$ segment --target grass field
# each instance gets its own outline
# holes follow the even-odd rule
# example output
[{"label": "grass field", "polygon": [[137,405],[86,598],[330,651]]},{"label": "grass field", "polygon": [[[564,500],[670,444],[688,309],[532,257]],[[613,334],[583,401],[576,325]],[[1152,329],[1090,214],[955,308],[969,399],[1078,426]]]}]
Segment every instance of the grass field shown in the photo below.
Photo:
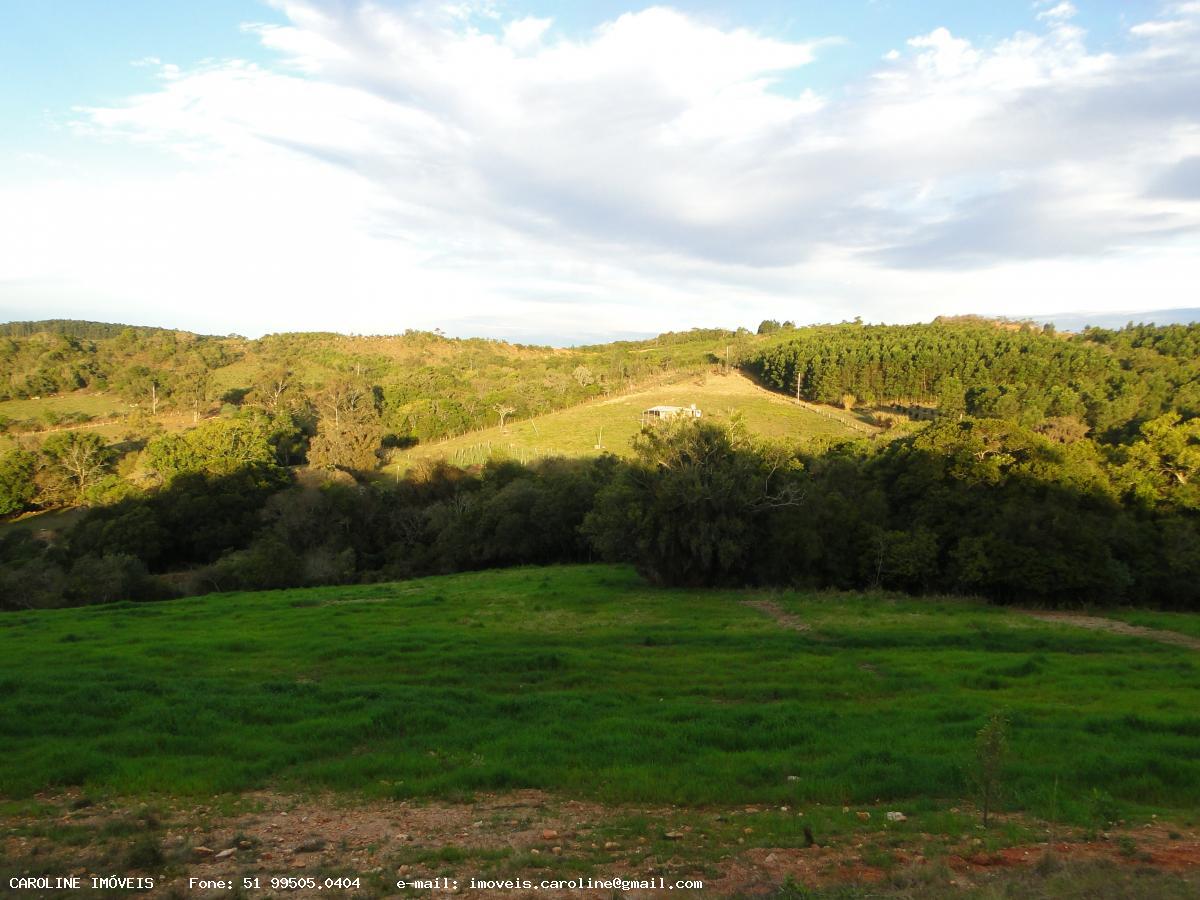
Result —
[{"label": "grass field", "polygon": [[[538,788],[606,801],[691,804],[902,803],[910,813],[934,815],[969,795],[965,777],[976,732],[991,711],[1006,710],[1012,718],[1012,757],[1006,776],[1009,805],[1071,822],[1156,813],[1190,821],[1200,810],[1200,655],[1188,649],[1035,621],[1013,611],[962,601],[843,594],[761,594],[653,589],[624,567],[581,566],[475,573],[392,584],[212,596],[154,604],[22,613],[0,616],[0,794],[15,798],[76,784],[98,793],[199,795],[271,786],[286,790],[325,788],[378,797],[464,797],[477,790]],[[739,601],[765,601],[799,631]]]},{"label": "grass field", "polygon": [[479,464],[495,453],[525,461],[548,455],[583,456],[600,454],[597,443],[610,453],[627,454],[632,440],[641,428],[640,412],[655,405],[698,406],[705,417],[726,421],[738,414],[751,432],[768,438],[800,441],[822,436],[848,437],[864,433],[843,422],[858,422],[853,416],[830,409],[827,417],[800,407],[779,394],[763,389],[741,374],[718,375],[709,373],[664,385],[556,411],[529,420],[510,421],[502,432],[498,426],[442,441],[417,446],[397,455],[392,470],[404,471],[421,459],[445,458],[460,465]]},{"label": "grass field", "polygon": [[[18,421],[33,421],[46,424],[45,416],[47,412],[62,416],[78,412],[98,419],[102,419],[129,411],[128,404],[114,394],[75,392],[34,399],[0,401],[0,417]],[[10,435],[0,435],[0,454],[16,446]],[[106,430],[119,431],[121,427],[118,423],[108,428],[91,429],[103,434]]]},{"label": "grass field", "polygon": [[128,404],[115,394],[75,392],[33,399],[0,401],[0,416],[16,419],[39,419],[47,410],[61,415],[72,413],[82,413],[99,418],[128,411]]}]

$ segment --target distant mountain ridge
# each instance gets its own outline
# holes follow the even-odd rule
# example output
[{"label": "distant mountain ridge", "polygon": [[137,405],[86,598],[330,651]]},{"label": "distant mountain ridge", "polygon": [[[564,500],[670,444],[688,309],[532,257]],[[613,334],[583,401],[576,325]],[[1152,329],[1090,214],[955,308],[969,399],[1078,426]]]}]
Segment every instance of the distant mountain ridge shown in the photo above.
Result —
[{"label": "distant mountain ridge", "polygon": [[1038,322],[1051,322],[1057,329],[1074,332],[1080,331],[1089,326],[1117,329],[1131,323],[1160,325],[1185,324],[1200,322],[1200,308],[1178,308],[1135,312],[1091,313],[1083,312],[1049,314],[1045,316],[1034,316],[1030,318]]}]

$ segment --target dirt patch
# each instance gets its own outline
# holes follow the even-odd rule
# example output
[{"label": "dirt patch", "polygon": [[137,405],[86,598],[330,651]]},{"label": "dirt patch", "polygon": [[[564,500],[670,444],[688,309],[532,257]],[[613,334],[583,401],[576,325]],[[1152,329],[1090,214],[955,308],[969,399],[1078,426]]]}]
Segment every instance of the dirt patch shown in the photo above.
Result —
[{"label": "dirt patch", "polygon": [[811,626],[795,615],[787,612],[774,601],[766,599],[740,601],[742,605],[752,608],[770,617],[783,628],[800,632],[811,630]]},{"label": "dirt patch", "polygon": [[[846,830],[810,846],[775,847],[757,839],[759,808],[696,811],[665,807],[608,806],[528,791],[479,795],[473,802],[352,800],[334,794],[307,797],[260,791],[207,804],[88,802],[76,793],[38,798],[24,810],[0,818],[0,876],[39,872],[88,877],[94,874],[154,877],[153,897],[229,897],[229,890],[188,889],[190,878],[242,882],[259,878],[256,895],[375,898],[410,893],[396,882],[441,879],[459,882],[451,893],[467,897],[554,897],[593,898],[665,896],[662,891],[540,888],[541,880],[611,879],[687,885],[703,882],[703,892],[682,886],[669,896],[771,896],[788,881],[811,888],[845,884],[885,886],[903,872],[909,878],[938,877],[963,887],[984,882],[995,873],[1028,871],[1048,860],[1107,863],[1195,877],[1200,870],[1200,835],[1159,824],[1084,838],[1064,832],[1059,840],[990,849],[972,831],[954,836],[912,832]],[[529,881],[538,888],[505,890],[470,885],[472,879]],[[271,878],[295,879],[286,889],[271,886]],[[338,885],[339,877],[356,881],[350,888]],[[417,886],[415,893],[427,897],[431,891]]]},{"label": "dirt patch", "polygon": [[1117,620],[1101,617],[1066,612],[1020,609],[1015,610],[1036,619],[1047,622],[1072,625],[1078,627],[1147,639],[1200,651],[1200,639],[1176,632],[1133,625]]},{"label": "dirt patch", "polygon": [[1179,874],[1194,874],[1200,867],[1200,840],[1172,838],[1166,828],[1138,832],[1136,844],[1127,835],[1123,841],[1112,834],[1101,840],[1020,845],[992,851],[964,850],[929,859],[918,848],[936,842],[939,835],[911,834],[903,847],[887,847],[887,868],[873,863],[883,848],[877,843],[860,843],[852,848],[844,846],[778,849],[754,848],[727,860],[719,877],[705,885],[716,896],[737,896],[774,895],[780,885],[790,882],[802,885],[820,887],[838,884],[875,884],[900,871],[912,876],[934,867],[944,867],[954,876],[948,884],[963,887],[984,883],[997,870],[1043,867],[1049,857],[1057,862],[1106,862],[1133,868],[1149,868]]}]

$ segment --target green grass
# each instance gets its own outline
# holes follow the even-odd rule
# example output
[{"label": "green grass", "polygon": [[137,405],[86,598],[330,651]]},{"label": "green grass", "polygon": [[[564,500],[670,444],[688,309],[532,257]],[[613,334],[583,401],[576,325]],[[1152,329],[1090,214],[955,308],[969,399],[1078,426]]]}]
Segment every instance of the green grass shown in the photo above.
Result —
[{"label": "green grass", "polygon": [[[444,458],[463,466],[485,462],[491,454],[504,454],[525,462],[542,456],[561,455],[576,457],[600,454],[596,446],[601,440],[605,450],[619,454],[628,454],[631,441],[641,428],[641,411],[655,405],[697,405],[708,418],[726,421],[738,414],[751,432],[772,439],[801,441],[821,436],[851,437],[863,434],[852,426],[797,406],[787,398],[762,388],[744,376],[736,373],[728,375],[704,374],[668,384],[548,413],[530,420],[510,421],[503,432],[496,427],[417,447],[396,455],[393,470],[404,471],[421,459]],[[846,421],[858,421],[854,416],[830,409],[828,413]]]},{"label": "green grass", "polygon": [[[26,431],[29,426],[24,423],[34,422],[44,425],[50,425],[44,417],[48,411],[60,416],[79,412],[95,419],[103,419],[128,412],[129,408],[125,401],[113,394],[90,393],[81,391],[33,399],[0,401],[0,418],[13,420],[13,431]],[[5,453],[17,446],[12,435],[0,435],[0,453]],[[115,424],[107,427],[88,429],[109,436],[114,436],[123,426]]]},{"label": "green grass", "polygon": [[115,394],[74,392],[32,399],[0,401],[0,416],[16,419],[40,420],[44,412],[51,411],[57,414],[82,413],[99,418],[129,411],[128,404]]},{"label": "green grass", "polygon": [[[608,800],[646,803],[824,805],[889,803],[911,814],[935,816],[967,793],[964,776],[976,732],[992,709],[1008,710],[1013,724],[1008,806],[1086,824],[1112,814],[1193,817],[1200,806],[1200,654],[1139,639],[1049,625],[1007,610],[968,602],[855,595],[656,590],[622,567],[576,566],[475,573],[390,584],[212,596],[165,603],[9,614],[0,620],[0,793],[16,799],[68,785],[124,794],[233,792],[268,785],[289,789],[332,788],[366,795],[466,797],[476,790],[533,787]],[[768,598],[813,625],[806,633],[786,629],[738,600]]]}]

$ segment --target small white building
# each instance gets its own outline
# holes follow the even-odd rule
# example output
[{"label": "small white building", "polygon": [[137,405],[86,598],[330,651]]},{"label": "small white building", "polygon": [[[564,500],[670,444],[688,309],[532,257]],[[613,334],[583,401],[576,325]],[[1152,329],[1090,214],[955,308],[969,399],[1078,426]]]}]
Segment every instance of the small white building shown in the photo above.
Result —
[{"label": "small white building", "polygon": [[694,403],[687,407],[661,405],[652,407],[643,411],[641,415],[641,422],[643,426],[680,417],[697,419],[701,417],[701,412]]}]

